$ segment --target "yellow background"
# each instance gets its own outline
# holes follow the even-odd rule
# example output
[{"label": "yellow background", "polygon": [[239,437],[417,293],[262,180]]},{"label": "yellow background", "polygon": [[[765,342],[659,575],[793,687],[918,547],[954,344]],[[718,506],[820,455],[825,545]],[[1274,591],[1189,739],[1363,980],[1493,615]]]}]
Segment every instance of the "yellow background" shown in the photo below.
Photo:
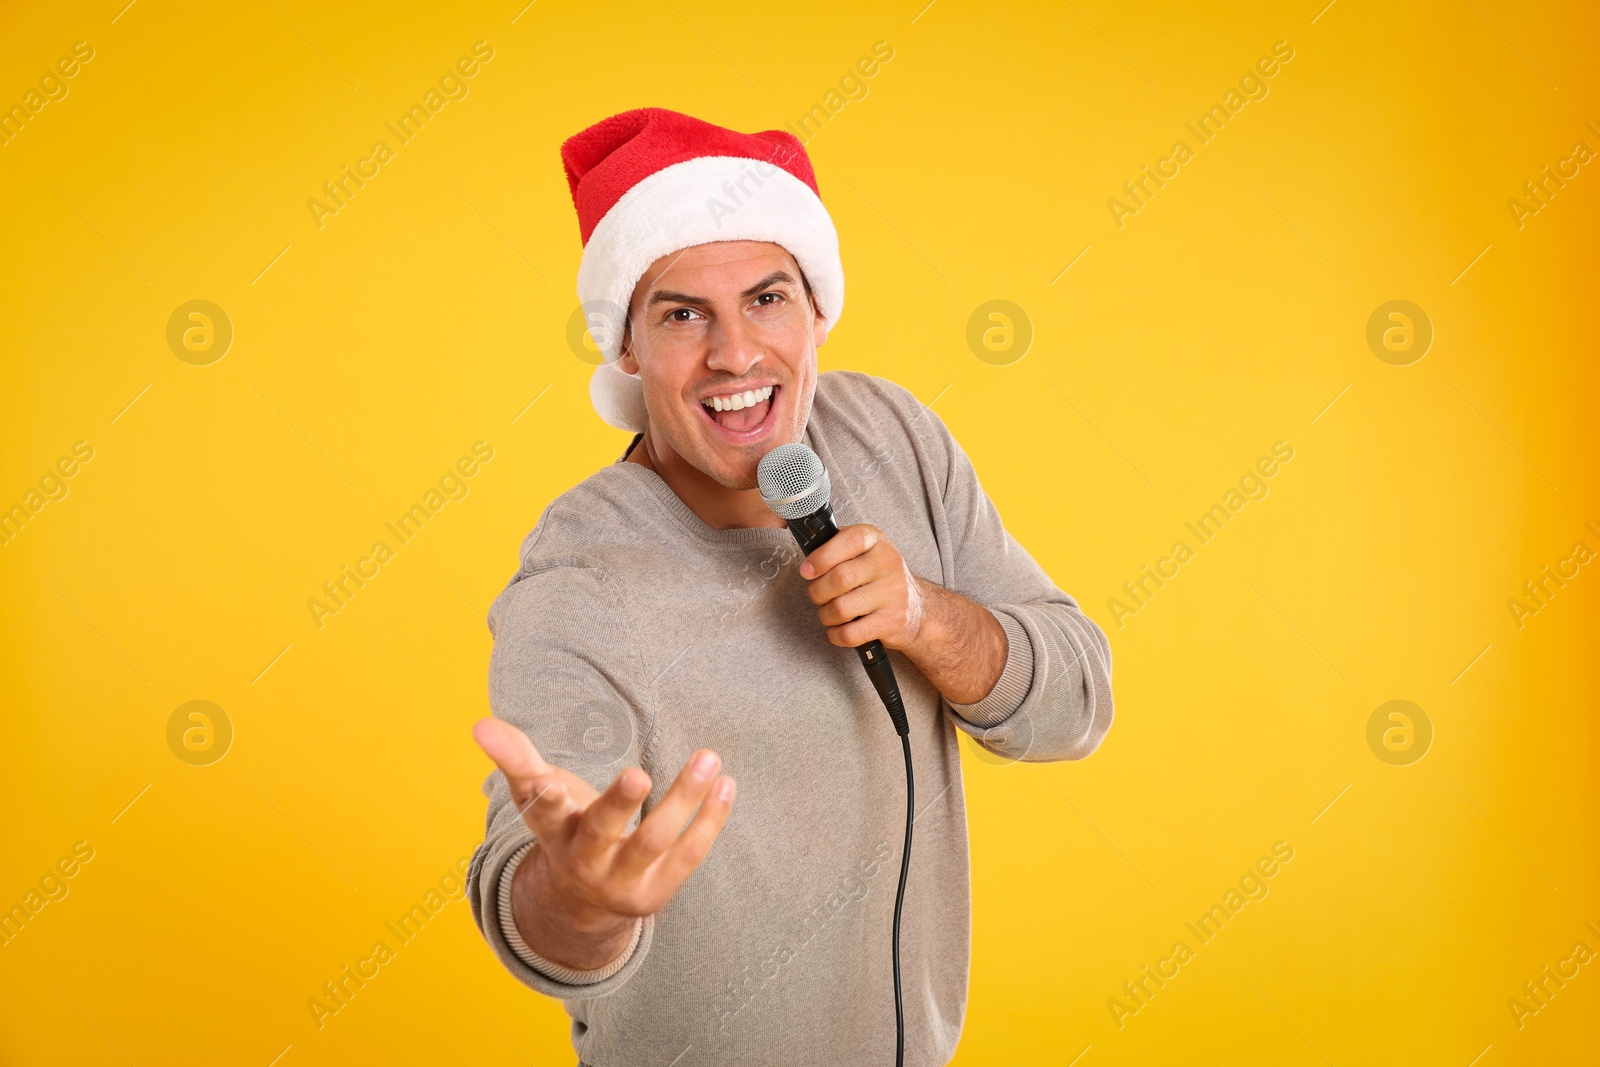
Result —
[{"label": "yellow background", "polygon": [[[843,245],[850,299],[821,363],[887,375],[932,403],[968,450],[1011,531],[1112,636],[1118,720],[1102,750],[1080,765],[966,764],[974,871],[974,952],[968,1016],[957,1063],[1563,1064],[1591,1057],[1600,1028],[1600,966],[1592,962],[1520,1030],[1506,1002],[1600,927],[1595,722],[1600,566],[1589,564],[1519,629],[1506,602],[1581,540],[1600,550],[1594,351],[1600,176],[1593,162],[1519,229],[1506,201],[1600,125],[1593,8],[1505,3],[1120,5],[761,5],[712,3],[188,4],[4,4],[0,104],[18,103],[55,60],[86,39],[96,55],[1,153],[1,505],[19,501],[79,439],[96,454],[0,553],[4,730],[0,905],[10,908],[79,840],[96,855],[0,954],[0,1062],[106,1064],[573,1063],[563,1010],[512,981],[455,902],[319,1032],[306,1004],[481,839],[485,763],[467,729],[485,711],[486,611],[546,502],[619,454],[627,438],[592,415],[585,365],[565,340],[581,246],[557,154],[560,140],[612,111],[660,104],[746,131],[796,121],[881,39],[895,55],[808,144]],[[479,439],[496,451],[456,500],[320,630],[305,604]],[[480,39],[496,50],[469,87],[320,230],[306,205]],[[1296,449],[1269,487],[1120,629],[1107,604],[1279,439]],[[1280,839],[1296,850],[1269,887],[1121,1029],[1107,1004]],[[1138,215],[1114,225],[1106,201],[1156,159],[1280,39],[1296,56]],[[1368,316],[1394,298],[1424,308],[1436,337],[1420,362],[1392,367],[1367,347]],[[236,336],[220,362],[192,367],[167,347],[168,316],[195,298],[224,308]],[[222,707],[236,734],[219,763],[186,766],[166,744],[173,709],[196,698]],[[1391,698],[1424,708],[1435,738],[1421,761],[1394,767],[1367,747],[1367,718]],[[1022,360],[995,367],[967,347],[968,316],[994,298],[1023,307],[1035,336]]]}]

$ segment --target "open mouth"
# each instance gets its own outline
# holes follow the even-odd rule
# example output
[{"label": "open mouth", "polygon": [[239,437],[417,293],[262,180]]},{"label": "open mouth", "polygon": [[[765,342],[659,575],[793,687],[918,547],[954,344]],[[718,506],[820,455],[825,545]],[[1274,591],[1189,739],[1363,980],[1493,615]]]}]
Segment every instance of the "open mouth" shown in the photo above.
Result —
[{"label": "open mouth", "polygon": [[734,440],[748,440],[760,435],[770,424],[780,386],[768,385],[746,391],[725,393],[701,398],[700,407],[705,416],[728,437]]}]

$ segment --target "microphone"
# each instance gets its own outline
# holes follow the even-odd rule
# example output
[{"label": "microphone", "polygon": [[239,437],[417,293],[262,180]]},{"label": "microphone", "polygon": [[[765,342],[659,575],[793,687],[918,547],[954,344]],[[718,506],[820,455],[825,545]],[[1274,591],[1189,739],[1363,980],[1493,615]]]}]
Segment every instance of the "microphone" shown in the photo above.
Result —
[{"label": "microphone", "polygon": [[[768,452],[758,464],[758,482],[763,501],[784,520],[807,556],[839,532],[830,504],[831,486],[826,469],[813,450],[801,442],[780,445]],[[907,717],[891,664],[881,641],[874,639],[855,650],[890,716],[902,744],[907,788],[905,834],[892,928],[892,962],[896,1025],[896,1067],[904,1067],[905,1030],[900,953],[901,920],[911,851],[915,805],[914,775]]]},{"label": "microphone", "polygon": [[[831,484],[826,469],[813,450],[803,443],[796,442],[775,447],[759,462],[757,476],[762,498],[772,511],[784,519],[805,554],[811,553],[839,532],[830,504]],[[892,667],[881,641],[875,639],[855,648],[868,676],[886,708],[898,734],[905,738],[909,732],[907,717]]]}]

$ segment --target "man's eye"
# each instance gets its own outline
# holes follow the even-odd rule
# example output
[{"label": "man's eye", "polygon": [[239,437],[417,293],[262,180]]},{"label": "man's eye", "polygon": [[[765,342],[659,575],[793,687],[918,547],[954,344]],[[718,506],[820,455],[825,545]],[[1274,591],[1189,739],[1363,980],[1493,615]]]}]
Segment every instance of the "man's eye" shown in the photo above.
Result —
[{"label": "man's eye", "polygon": [[756,299],[757,305],[766,306],[771,306],[775,303],[780,302],[783,298],[782,294],[777,292],[767,292],[759,295]]},{"label": "man's eye", "polygon": [[690,321],[695,312],[689,308],[677,308],[668,313],[668,320],[674,322],[686,322]]}]

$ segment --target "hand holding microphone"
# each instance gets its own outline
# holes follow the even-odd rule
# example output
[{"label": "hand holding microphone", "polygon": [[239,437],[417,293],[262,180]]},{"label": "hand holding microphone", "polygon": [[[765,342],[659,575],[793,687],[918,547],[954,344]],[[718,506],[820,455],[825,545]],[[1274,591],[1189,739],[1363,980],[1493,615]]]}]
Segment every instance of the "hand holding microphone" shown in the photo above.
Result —
[{"label": "hand holding microphone", "polygon": [[859,649],[871,675],[865,650],[873,646],[898,650],[952,703],[975,704],[993,689],[1008,659],[1008,638],[993,613],[968,599],[914,574],[899,551],[879,528],[865,523],[838,529],[829,505],[830,481],[820,459],[802,443],[774,447],[758,466],[758,482],[765,503],[786,522],[808,556],[799,571],[809,582],[807,591],[832,644]]},{"label": "hand holding microphone", "polygon": [[903,704],[882,637],[889,637],[890,647],[903,648],[916,639],[922,620],[922,591],[897,551],[875,526],[857,525],[840,532],[830,506],[831,483],[823,463],[807,445],[798,442],[775,447],[759,462],[757,476],[762,498],[775,513],[785,519],[808,559],[801,566],[801,576],[814,580],[807,591],[812,602],[820,605],[819,618],[829,629],[830,643],[856,649],[901,738],[909,732]]},{"label": "hand holding microphone", "polygon": [[915,644],[927,609],[925,595],[897,548],[874,525],[860,524],[840,528],[838,534],[811,553],[798,570],[808,580],[807,597],[819,607],[818,618],[826,628],[831,644],[854,648],[875,639],[892,649],[902,650]]}]

